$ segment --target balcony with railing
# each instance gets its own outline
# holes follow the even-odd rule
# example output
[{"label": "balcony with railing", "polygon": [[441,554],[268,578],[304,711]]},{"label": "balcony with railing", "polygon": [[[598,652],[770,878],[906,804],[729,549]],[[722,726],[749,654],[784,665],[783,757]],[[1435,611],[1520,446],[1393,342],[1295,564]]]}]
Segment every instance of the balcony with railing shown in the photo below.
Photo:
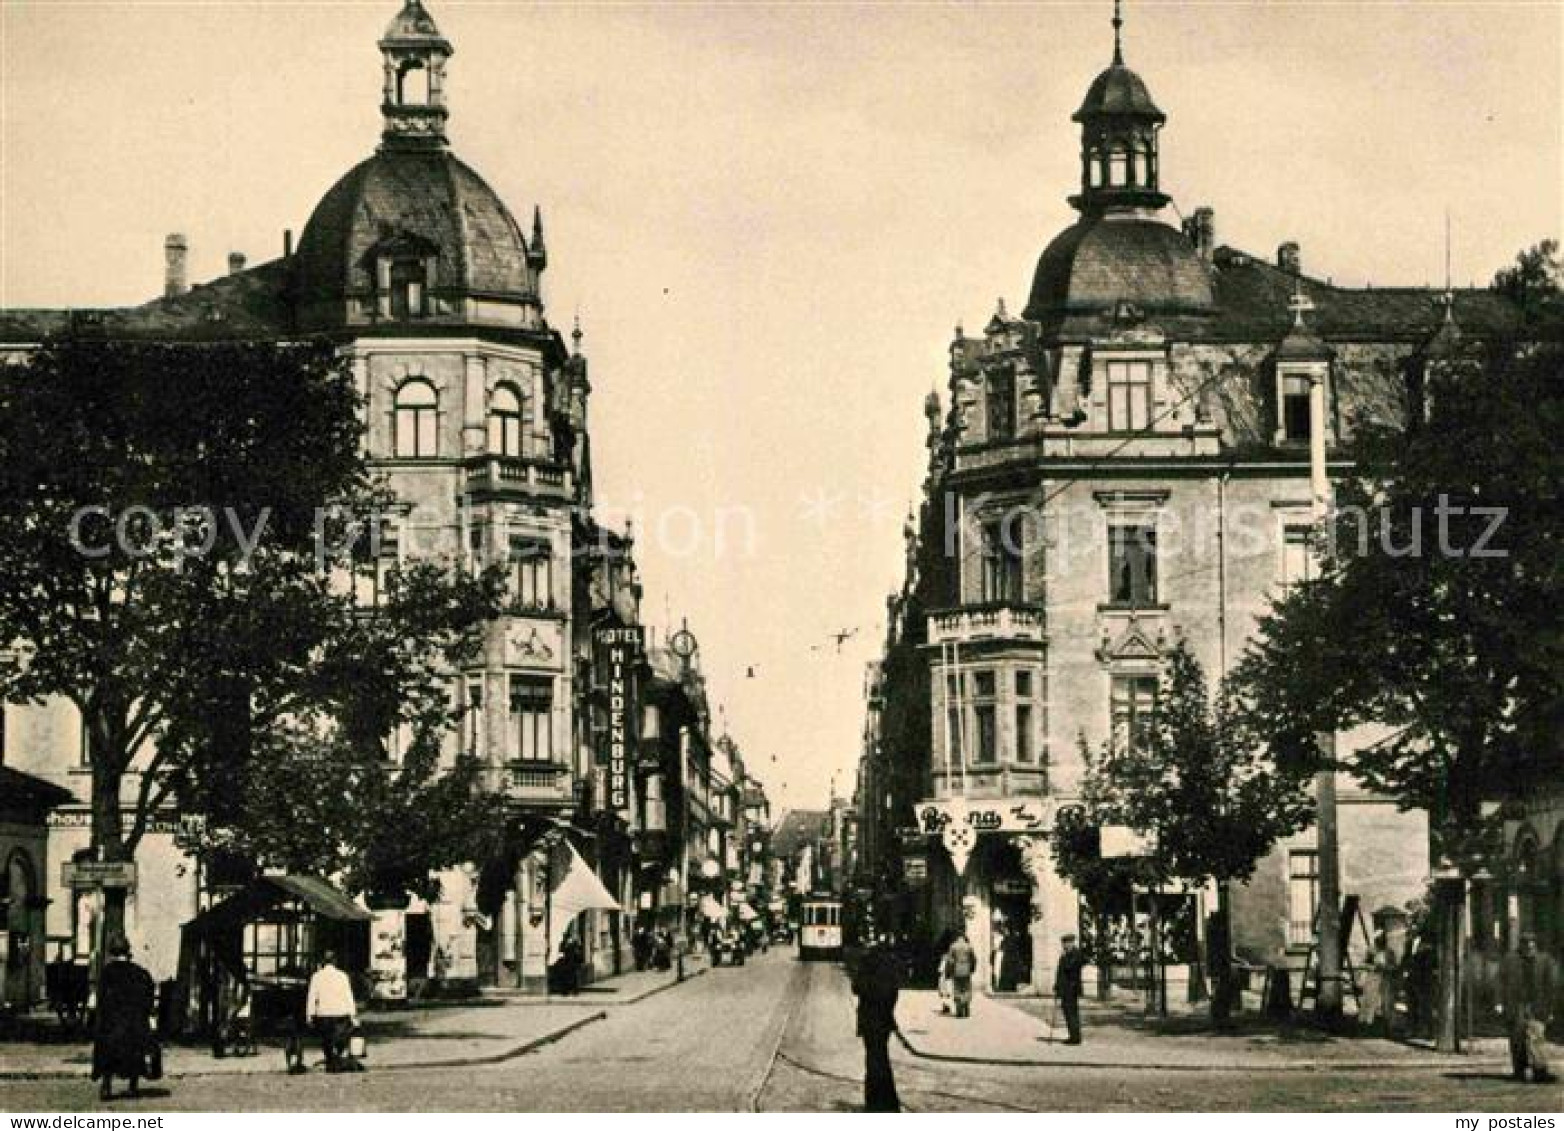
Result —
[{"label": "balcony with railing", "polygon": [[575,800],[574,785],[570,766],[560,763],[513,760],[505,764],[502,771],[503,791],[508,798],[515,801],[566,804]]},{"label": "balcony with railing", "polygon": [[1044,614],[1041,606],[1018,603],[986,603],[934,611],[928,617],[928,637],[930,644],[958,643],[967,644],[981,641],[1046,643]]},{"label": "balcony with railing", "polygon": [[493,495],[519,495],[569,498],[572,490],[572,477],[568,468],[550,460],[493,455],[482,455],[466,460],[467,490],[473,493]]}]

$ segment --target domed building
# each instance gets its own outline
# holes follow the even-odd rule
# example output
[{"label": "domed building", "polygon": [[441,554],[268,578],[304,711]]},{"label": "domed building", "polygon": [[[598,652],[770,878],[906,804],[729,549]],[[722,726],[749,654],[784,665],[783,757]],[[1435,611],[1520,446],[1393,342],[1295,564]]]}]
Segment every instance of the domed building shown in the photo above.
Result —
[{"label": "domed building", "polygon": [[[1298,243],[1282,240],[1273,258],[1217,245],[1212,208],[1175,221],[1161,141],[1169,121],[1143,78],[1126,65],[1116,10],[1112,63],[1093,78],[1072,120],[1080,125],[1079,182],[1067,198],[1080,217],[1043,246],[1019,317],[1001,301],[979,335],[958,329],[949,347],[948,400],[930,399],[925,505],[909,521],[906,578],[892,598],[861,774],[862,840],[880,855],[862,867],[884,884],[879,913],[930,946],[952,929],[965,928],[980,959],[979,981],[993,992],[1048,992],[1064,935],[1079,935],[1091,960],[1107,959],[1116,979],[1135,979],[1150,919],[1158,920],[1173,994],[1199,986],[1213,891],[1172,894],[1123,891],[1092,907],[1056,873],[1047,838],[1059,810],[1079,802],[1083,746],[1135,743],[1155,708],[1162,665],[1175,641],[1187,642],[1213,685],[1229,672],[1274,594],[1312,571],[1310,446],[1318,436],[1334,469],[1356,420],[1397,420],[1450,340],[1475,341],[1515,325],[1515,311],[1490,291],[1339,287],[1305,271]],[[1320,846],[1312,829],[1279,846],[1233,894],[1233,950],[1251,963],[1306,963],[1320,884]],[[1425,814],[1402,813],[1341,775],[1337,813],[1342,878],[1366,912],[1419,897],[1428,868]]]},{"label": "domed building", "polygon": [[[187,240],[177,233],[166,240],[165,294],[140,307],[89,312],[0,310],[0,354],[23,355],[41,341],[86,325],[109,338],[193,341],[325,337],[348,355],[362,400],[367,455],[395,496],[376,541],[364,546],[352,588],[362,602],[378,602],[390,567],[423,554],[505,567],[512,588],[507,612],[489,628],[480,657],[452,680],[463,723],[448,743],[485,761],[489,787],[507,799],[506,841],[496,857],[442,874],[439,903],[375,907],[369,951],[376,998],[397,999],[422,981],[542,990],[565,928],[574,923],[588,967],[609,975],[629,961],[629,931],[617,911],[643,905],[628,823],[638,803],[627,754],[608,757],[606,679],[598,672],[593,623],[637,635],[639,587],[628,537],[595,524],[587,411],[591,388],[579,325],[567,340],[546,318],[542,280],[548,263],[541,211],[533,206],[526,229],[487,181],[451,150],[445,76],[454,50],[420,0],[406,0],[380,39],[382,132],[375,151],[340,177],[315,205],[295,249],[286,237],[282,258],[251,266],[236,252],[226,276],[191,287],[186,277]],[[138,850],[142,880],[126,912],[161,977],[174,977],[182,922],[224,892],[224,880],[184,856],[173,829],[155,825]],[[88,806],[51,793],[50,855],[65,860],[88,844]],[[550,906],[550,856],[564,853],[558,831],[574,825],[589,833],[574,840],[586,874],[571,874],[580,915]],[[70,891],[54,890],[48,926],[50,936],[78,936]],[[50,734],[71,707],[42,707]],[[307,968],[314,956],[286,956]]]}]

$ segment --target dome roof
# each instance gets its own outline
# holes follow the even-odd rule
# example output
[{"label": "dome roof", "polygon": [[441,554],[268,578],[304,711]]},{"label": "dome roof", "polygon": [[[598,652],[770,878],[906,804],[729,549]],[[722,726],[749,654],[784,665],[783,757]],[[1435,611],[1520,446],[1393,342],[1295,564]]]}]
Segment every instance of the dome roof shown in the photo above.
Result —
[{"label": "dome roof", "polygon": [[305,309],[375,291],[376,259],[387,254],[433,263],[427,286],[432,293],[531,298],[536,290],[523,233],[501,199],[476,172],[446,150],[387,147],[349,171],[322,198],[304,228],[296,258],[296,284]]},{"label": "dome roof", "polygon": [[1122,303],[1129,303],[1145,313],[1209,313],[1214,307],[1212,281],[1194,246],[1184,234],[1158,221],[1135,216],[1099,215],[1087,217],[1057,236],[1040,257],[1024,317],[1037,322],[1062,314],[1111,313]]},{"label": "dome roof", "polygon": [[1081,123],[1091,117],[1110,115],[1147,117],[1161,123],[1167,118],[1153,102],[1145,83],[1137,74],[1118,61],[1097,76],[1090,86],[1083,102],[1071,119]]}]

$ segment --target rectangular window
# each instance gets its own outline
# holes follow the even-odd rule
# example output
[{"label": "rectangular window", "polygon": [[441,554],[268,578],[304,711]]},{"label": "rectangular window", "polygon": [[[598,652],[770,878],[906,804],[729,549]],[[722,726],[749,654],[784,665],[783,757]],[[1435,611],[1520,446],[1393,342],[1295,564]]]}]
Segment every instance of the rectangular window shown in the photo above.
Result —
[{"label": "rectangular window", "polygon": [[1144,361],[1108,361],[1107,366],[1108,425],[1109,431],[1142,431],[1151,426],[1151,363]]},{"label": "rectangular window", "polygon": [[1032,764],[1035,760],[1035,745],[1033,731],[1033,705],[1028,702],[1017,703],[1015,710],[1015,725],[1016,729],[1015,748],[1015,761],[1022,764]]},{"label": "rectangular window", "polygon": [[1280,580],[1285,587],[1315,578],[1316,566],[1312,545],[1312,529],[1305,525],[1286,525],[1283,530],[1280,564]]},{"label": "rectangular window", "polygon": [[1151,675],[1113,676],[1111,690],[1112,732],[1115,743],[1125,750],[1141,750],[1155,716],[1158,685],[1158,677]]},{"label": "rectangular window", "polygon": [[1111,603],[1133,607],[1145,607],[1157,604],[1156,528],[1150,525],[1110,525],[1109,530],[1109,588]]},{"label": "rectangular window", "polygon": [[973,672],[970,678],[974,745],[972,761],[974,765],[989,765],[998,761],[998,748],[996,690],[996,674],[992,671]]},{"label": "rectangular window", "polygon": [[1290,947],[1308,946],[1313,940],[1315,916],[1318,908],[1319,890],[1318,853],[1312,849],[1296,849],[1289,852],[1289,875],[1288,888],[1289,910],[1287,940]]},{"label": "rectangular window", "polygon": [[1018,700],[1030,700],[1033,696],[1033,672],[1026,670],[1020,670],[1015,673],[1015,692]]},{"label": "rectangular window", "polygon": [[382,521],[358,531],[352,547],[352,585],[355,604],[365,608],[377,607],[386,600],[391,574],[399,562],[399,542],[396,530]]},{"label": "rectangular window", "polygon": [[517,608],[544,610],[552,607],[552,557],[550,545],[545,539],[527,535],[511,535],[509,548],[511,593]]},{"label": "rectangular window", "polygon": [[513,675],[510,680],[510,715],[516,758],[522,761],[549,762],[553,761],[552,732],[551,722],[553,681],[548,677]]},{"label": "rectangular window", "polygon": [[1310,387],[1311,383],[1308,375],[1288,374],[1282,378],[1282,401],[1281,408],[1283,437],[1286,442],[1307,442],[1311,436]]},{"label": "rectangular window", "polygon": [[1007,368],[989,373],[987,384],[987,397],[988,419],[987,435],[989,439],[1011,438],[1015,432],[1015,381],[1013,372]]},{"label": "rectangular window", "polygon": [[1019,518],[985,522],[982,527],[982,560],[980,601],[987,603],[1004,603],[1020,601],[1022,593],[1022,524]]},{"label": "rectangular window", "polygon": [[471,756],[481,758],[486,754],[486,730],[484,710],[483,678],[474,678],[466,680],[465,687],[466,701],[465,705],[464,752]]}]

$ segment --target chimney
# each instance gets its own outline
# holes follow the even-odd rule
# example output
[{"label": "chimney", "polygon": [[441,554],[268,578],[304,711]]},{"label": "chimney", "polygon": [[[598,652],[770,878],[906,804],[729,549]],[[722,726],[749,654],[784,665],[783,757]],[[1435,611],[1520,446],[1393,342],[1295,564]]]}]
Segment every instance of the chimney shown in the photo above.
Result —
[{"label": "chimney", "polygon": [[1214,210],[1207,205],[1196,209],[1192,215],[1184,221],[1184,230],[1186,235],[1195,246],[1202,260],[1208,264],[1213,261],[1215,245]]},{"label": "chimney", "polygon": [[185,235],[178,233],[171,233],[165,239],[165,297],[171,298],[184,294],[188,290],[187,277],[187,257],[188,245]]},{"label": "chimney", "polygon": [[1292,275],[1301,275],[1301,256],[1300,247],[1297,242],[1289,241],[1280,245],[1277,252],[1277,266],[1283,271]]},{"label": "chimney", "polygon": [[293,234],[291,229],[284,230],[284,259],[291,259],[293,252]]},{"label": "chimney", "polygon": [[234,275],[240,273],[245,270],[247,260],[244,253],[235,251],[228,254],[228,270],[230,275]]}]

